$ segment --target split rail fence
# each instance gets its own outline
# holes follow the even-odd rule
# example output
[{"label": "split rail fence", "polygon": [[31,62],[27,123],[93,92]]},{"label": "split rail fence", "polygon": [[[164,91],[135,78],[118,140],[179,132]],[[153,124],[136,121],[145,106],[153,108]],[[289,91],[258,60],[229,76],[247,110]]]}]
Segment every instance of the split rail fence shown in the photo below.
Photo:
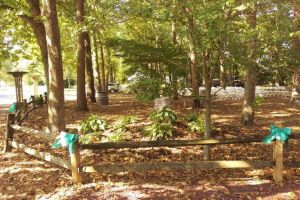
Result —
[{"label": "split rail fence", "polygon": [[14,132],[18,131],[40,138],[49,142],[52,142],[54,138],[48,133],[44,131],[40,131],[25,127],[20,126],[20,123],[16,123],[17,115],[9,113],[7,121],[7,129],[5,135],[4,152],[10,152],[14,148],[41,159],[55,164],[64,168],[70,169],[72,172],[72,179],[74,183],[82,183],[82,172],[91,173],[97,172],[108,173],[114,173],[128,171],[133,171],[137,172],[149,170],[184,170],[205,169],[228,168],[256,168],[273,167],[273,178],[276,183],[282,182],[283,178],[283,173],[284,167],[300,168],[300,162],[295,162],[283,163],[283,157],[284,151],[282,142],[276,141],[274,145],[269,147],[273,149],[273,157],[268,160],[230,160],[208,161],[192,161],[170,162],[135,163],[115,164],[104,164],[96,166],[83,166],[80,163],[80,150],[86,149],[95,150],[99,150],[133,148],[162,147],[198,146],[205,145],[238,144],[246,143],[261,142],[263,138],[247,138],[218,140],[214,139],[204,140],[170,140],[148,141],[124,142],[112,143],[114,142],[81,145],[77,142],[75,143],[74,151],[68,159],[57,157],[47,152],[41,152],[19,143],[14,140]]}]

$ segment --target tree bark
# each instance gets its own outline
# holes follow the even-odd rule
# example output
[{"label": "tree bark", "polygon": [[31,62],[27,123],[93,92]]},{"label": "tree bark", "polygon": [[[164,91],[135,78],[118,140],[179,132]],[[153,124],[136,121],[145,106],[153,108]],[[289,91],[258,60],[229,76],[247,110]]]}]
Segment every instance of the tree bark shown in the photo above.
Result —
[{"label": "tree bark", "polygon": [[[204,81],[205,91],[206,91],[204,100],[205,116],[205,130],[204,137],[205,139],[209,139],[211,138],[212,126],[212,118],[211,120],[212,106],[211,107],[212,100],[211,93],[212,81],[214,76],[215,70],[215,66],[210,64],[209,60],[210,54],[209,52],[203,52],[203,71]],[[204,146],[204,160],[210,160],[210,146]]]},{"label": "tree bark", "polygon": [[91,102],[96,102],[95,93],[94,77],[92,63],[91,45],[89,33],[88,32],[84,32],[85,38],[85,59],[87,78],[88,85],[87,90],[87,95]]},{"label": "tree bark", "polygon": [[110,49],[108,48],[106,48],[107,55],[107,59],[109,68],[109,74],[108,72],[109,79],[108,77],[109,82],[113,83],[114,81],[114,74],[113,65],[111,60],[111,56]]},{"label": "tree bark", "polygon": [[104,51],[104,47],[102,43],[100,46],[101,62],[101,66],[100,70],[101,76],[101,87],[102,85],[101,91],[103,92],[107,92],[107,87],[105,73],[105,64]]},{"label": "tree bark", "polygon": [[[86,91],[85,88],[85,38],[84,33],[83,31],[79,31],[77,41],[77,97],[76,108],[81,111],[86,111],[87,109]],[[84,0],[76,0],[76,19],[79,26],[83,24],[84,18]]]},{"label": "tree bark", "polygon": [[96,90],[97,92],[101,91],[102,86],[101,85],[101,76],[100,72],[99,59],[97,40],[96,34],[97,33],[93,32],[93,45],[94,49],[93,47],[95,58],[95,63],[96,69],[95,67],[96,77],[97,83]]},{"label": "tree bark", "polygon": [[[189,16],[188,19],[188,42],[190,54],[191,72],[191,77],[192,91],[194,96],[198,96],[199,94],[198,74],[197,61],[196,49],[196,45],[194,37],[194,22],[193,17]],[[187,12],[189,12],[188,10]]]},{"label": "tree bark", "polygon": [[[177,84],[178,82],[176,74],[174,73],[172,77],[172,81],[173,93],[173,98],[174,100],[178,100],[179,99],[178,90],[178,84]],[[177,43],[177,39],[176,26],[176,21],[174,16],[172,20],[172,35],[171,33],[172,40],[174,47]],[[176,8],[174,4],[174,11],[173,9],[174,15],[175,15],[175,10]]]},{"label": "tree bark", "polygon": [[[295,70],[294,69],[293,80],[293,86],[295,93],[292,94],[292,99],[298,100],[300,100],[296,98],[299,98],[300,94],[300,66],[297,66]],[[296,31],[300,31],[300,7],[299,3],[295,2],[294,8],[295,12],[295,27]],[[299,35],[294,39],[293,44],[294,42],[294,50],[300,54],[300,36]]]},{"label": "tree bark", "polygon": [[44,22],[45,30],[47,41],[48,57],[49,69],[49,92],[48,115],[48,120],[50,132],[56,134],[61,131],[65,130],[65,121],[64,98],[64,89],[62,59],[61,47],[60,38],[60,34],[57,15],[56,6],[56,0],[42,0],[42,15],[45,19]]},{"label": "tree bark", "polygon": [[47,91],[49,94],[49,72],[48,57],[47,46],[45,29],[44,25],[42,21],[37,19],[37,18],[41,17],[41,13],[40,4],[38,0],[27,0],[27,4],[28,4],[30,8],[30,12],[31,16],[23,15],[17,15],[22,19],[28,24],[29,24],[32,29],[35,36],[39,45],[42,59],[42,62],[44,66],[44,71],[46,83]]},{"label": "tree bark", "polygon": [[[255,88],[256,84],[257,66],[255,54],[256,48],[256,36],[254,36],[249,42],[248,40],[247,47],[248,61],[245,72],[245,77],[246,79],[245,84],[244,103],[243,101],[242,116],[241,121],[242,125],[250,127],[254,125],[254,110],[253,105],[255,101]],[[247,19],[248,23],[252,30],[255,30],[256,26],[256,6],[255,4],[255,8],[250,9],[247,14]]]}]

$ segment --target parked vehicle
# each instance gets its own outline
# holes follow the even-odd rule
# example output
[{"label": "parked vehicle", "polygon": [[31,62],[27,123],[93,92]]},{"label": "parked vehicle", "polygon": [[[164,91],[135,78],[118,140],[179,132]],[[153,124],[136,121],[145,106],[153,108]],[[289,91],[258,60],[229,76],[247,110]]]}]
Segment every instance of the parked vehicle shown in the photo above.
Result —
[{"label": "parked vehicle", "polygon": [[117,92],[120,90],[120,84],[118,83],[108,83],[108,91],[112,93]]}]

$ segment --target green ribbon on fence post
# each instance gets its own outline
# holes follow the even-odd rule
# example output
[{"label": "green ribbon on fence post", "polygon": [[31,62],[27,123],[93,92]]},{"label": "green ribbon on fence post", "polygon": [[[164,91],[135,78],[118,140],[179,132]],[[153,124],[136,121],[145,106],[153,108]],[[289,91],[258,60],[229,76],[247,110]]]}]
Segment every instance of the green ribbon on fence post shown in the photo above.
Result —
[{"label": "green ribbon on fence post", "polygon": [[14,103],[9,107],[8,112],[10,113],[14,113],[16,111],[17,105],[18,104]]},{"label": "green ribbon on fence post", "polygon": [[73,154],[74,152],[74,145],[75,143],[78,139],[78,135],[76,134],[70,134],[65,132],[61,132],[59,136],[55,139],[51,146],[53,148],[57,148],[64,147],[68,146],[70,154]]},{"label": "green ribbon on fence post", "polygon": [[280,128],[274,125],[271,125],[270,127],[270,131],[269,135],[268,135],[264,138],[262,142],[266,143],[264,144],[268,144],[271,143],[275,138],[275,140],[287,143],[290,136],[291,136],[292,130],[291,128]]}]

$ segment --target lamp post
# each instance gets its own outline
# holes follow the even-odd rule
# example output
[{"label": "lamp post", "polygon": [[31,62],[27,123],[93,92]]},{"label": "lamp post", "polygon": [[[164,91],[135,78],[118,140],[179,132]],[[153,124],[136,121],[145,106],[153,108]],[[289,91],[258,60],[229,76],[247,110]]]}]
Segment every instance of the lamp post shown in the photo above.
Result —
[{"label": "lamp post", "polygon": [[16,102],[18,106],[23,100],[23,92],[22,79],[23,75],[27,73],[28,72],[16,71],[14,72],[8,72],[8,74],[10,74],[14,77],[15,81],[16,98]]},{"label": "lamp post", "polygon": [[34,96],[38,96],[38,82],[40,78],[41,77],[37,74],[33,74],[32,76],[34,88]]}]

